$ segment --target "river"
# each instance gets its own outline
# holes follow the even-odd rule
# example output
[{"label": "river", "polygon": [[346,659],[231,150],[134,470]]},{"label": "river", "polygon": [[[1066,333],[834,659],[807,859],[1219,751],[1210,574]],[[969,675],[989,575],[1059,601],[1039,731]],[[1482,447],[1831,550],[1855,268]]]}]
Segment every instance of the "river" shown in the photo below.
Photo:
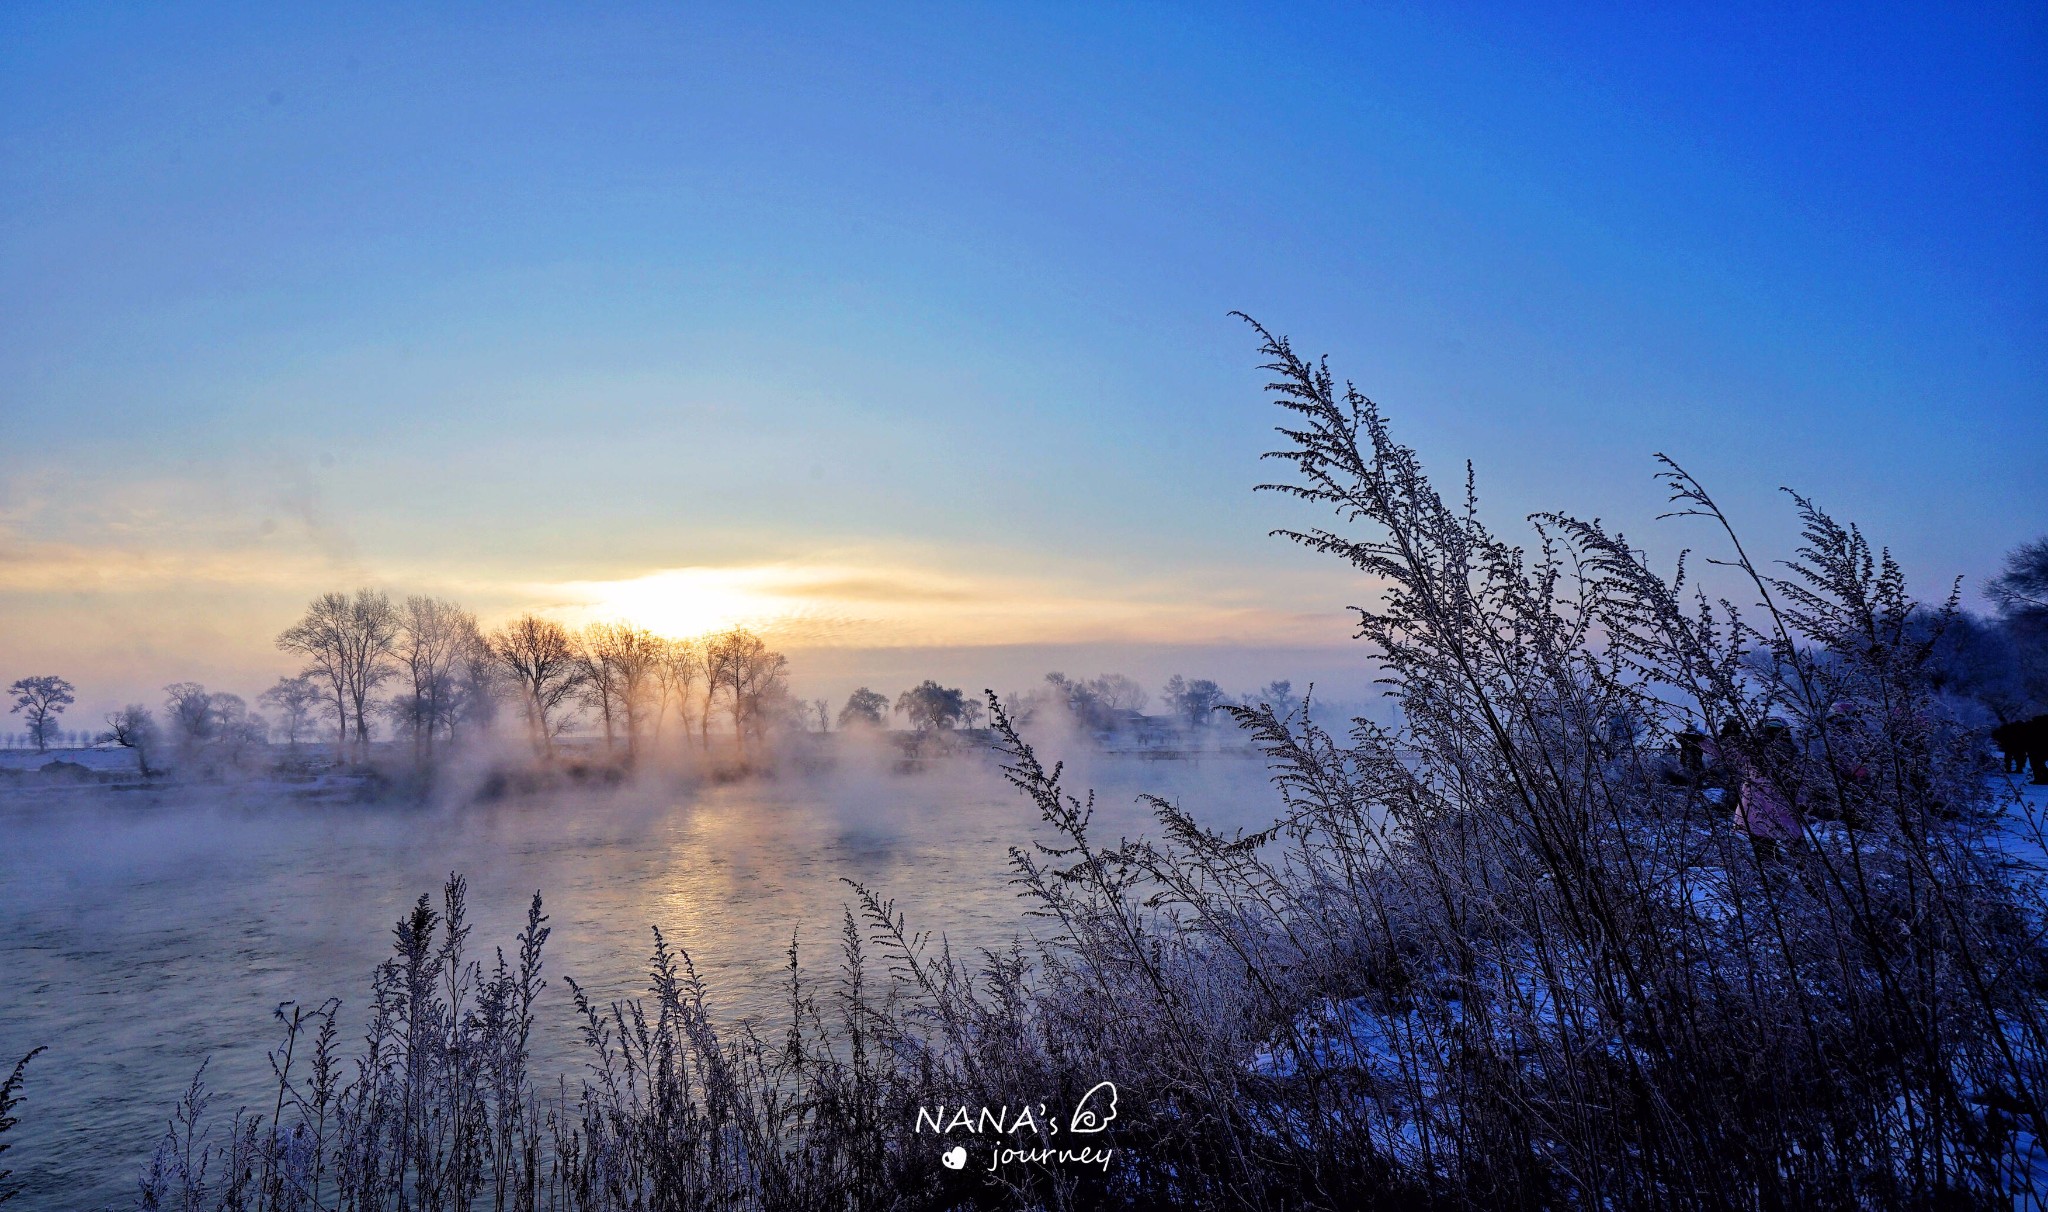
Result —
[{"label": "river", "polygon": [[[1045,835],[1035,809],[980,759],[966,756],[906,775],[881,762],[844,761],[826,773],[687,787],[659,779],[605,793],[435,807],[284,800],[243,790],[0,797],[0,1056],[6,1063],[41,1044],[1,1166],[27,1185],[21,1208],[71,1210],[134,1207],[137,1179],[176,1099],[203,1061],[221,1119],[240,1105],[269,1109],[267,1052],[279,1039],[271,1013],[281,1001],[341,997],[350,1034],[359,1034],[371,970],[389,951],[392,925],[421,891],[436,894],[451,870],[469,878],[473,956],[511,949],[530,895],[539,889],[552,922],[535,1073],[583,1072],[564,974],[605,1000],[640,992],[652,925],[690,953],[707,977],[718,1014],[774,1018],[791,930],[799,930],[808,967],[828,972],[849,877],[896,898],[915,926],[945,934],[956,947],[994,944],[1032,928],[1009,881],[1008,848]],[[1156,833],[1139,791],[1174,797],[1215,828],[1257,827],[1271,820],[1276,800],[1258,760],[1228,755],[1166,762],[1083,754],[1070,785],[1099,791],[1098,835]]]}]

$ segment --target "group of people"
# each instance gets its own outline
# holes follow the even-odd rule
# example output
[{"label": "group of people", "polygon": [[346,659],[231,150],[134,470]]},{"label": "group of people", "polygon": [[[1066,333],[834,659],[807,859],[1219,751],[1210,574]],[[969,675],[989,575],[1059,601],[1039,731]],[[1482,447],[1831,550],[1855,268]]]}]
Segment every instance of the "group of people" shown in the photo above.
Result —
[{"label": "group of people", "polygon": [[1678,734],[1679,781],[1712,787],[1722,803],[1731,805],[1733,823],[1749,836],[1760,855],[1770,856],[1801,837],[1806,817],[1840,820],[1853,827],[1862,824],[1864,792],[1874,775],[1862,748],[1864,734],[1858,703],[1845,700],[1834,703],[1804,744],[1789,722],[1773,715],[1754,727],[1732,717],[1712,736],[1690,728]]},{"label": "group of people", "polygon": [[2016,774],[2031,771],[2031,783],[2039,785],[2048,784],[2048,713],[2028,719],[2003,723],[1992,730],[1991,738],[2003,756],[2003,769],[2006,774]]},{"label": "group of people", "polygon": [[[1853,828],[1863,824],[1875,769],[1865,748],[1873,732],[1863,726],[1862,707],[1851,699],[1834,703],[1822,720],[1802,737],[1786,720],[1773,715],[1755,726],[1731,717],[1713,737],[1691,727],[1679,733],[1676,781],[1715,789],[1718,800],[1731,806],[1733,823],[1751,838],[1760,854],[1771,855],[1801,837],[1807,818],[1837,820]],[[1990,736],[2003,755],[2004,773],[2030,773],[2033,784],[2048,784],[2048,714],[1995,728]]]}]

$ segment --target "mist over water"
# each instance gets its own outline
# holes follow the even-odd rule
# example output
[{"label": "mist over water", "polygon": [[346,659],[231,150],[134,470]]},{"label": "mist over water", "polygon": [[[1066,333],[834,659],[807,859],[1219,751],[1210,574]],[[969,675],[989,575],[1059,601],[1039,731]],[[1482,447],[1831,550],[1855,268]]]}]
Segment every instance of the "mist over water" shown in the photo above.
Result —
[{"label": "mist over water", "polygon": [[[7,1160],[40,1209],[132,1207],[137,1179],[176,1099],[203,1061],[220,1116],[271,1097],[266,1052],[282,1038],[270,1016],[280,1001],[342,998],[346,1040],[360,1039],[372,968],[389,954],[393,924],[421,892],[438,893],[451,870],[470,880],[471,956],[489,964],[496,946],[511,950],[531,893],[541,890],[553,930],[535,1044],[535,1074],[579,1079],[584,1063],[565,974],[603,1001],[642,993],[652,925],[688,952],[706,978],[718,1016],[774,1021],[782,1009],[789,937],[798,930],[805,967],[821,975],[833,970],[847,878],[895,898],[913,927],[945,935],[956,949],[998,945],[1033,928],[1009,884],[1008,848],[1045,835],[1033,807],[1004,784],[994,764],[969,755],[899,775],[884,761],[845,760],[828,772],[667,790],[651,785],[487,803],[426,807],[285,800],[247,790],[0,800],[0,1059],[49,1046],[29,1069],[28,1099]],[[1173,797],[1216,828],[1258,827],[1271,821],[1276,801],[1259,760],[1220,754],[1192,760],[1153,761],[1068,750],[1072,791],[1098,790],[1097,831],[1102,839],[1156,832],[1139,792]]]}]

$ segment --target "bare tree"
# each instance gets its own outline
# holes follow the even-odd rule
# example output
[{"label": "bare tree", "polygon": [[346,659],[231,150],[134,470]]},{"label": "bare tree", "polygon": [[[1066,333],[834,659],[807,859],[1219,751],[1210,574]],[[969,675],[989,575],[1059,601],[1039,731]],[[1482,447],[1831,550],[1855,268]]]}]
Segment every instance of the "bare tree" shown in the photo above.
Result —
[{"label": "bare tree", "polygon": [[436,733],[452,734],[459,702],[458,679],[466,656],[471,652],[478,633],[475,616],[452,603],[421,594],[408,597],[397,613],[398,626],[394,646],[396,659],[409,686],[399,695],[394,715],[412,731],[416,761],[431,762]]},{"label": "bare tree", "polygon": [[183,763],[189,761],[202,768],[245,765],[249,757],[267,741],[267,725],[260,715],[251,714],[241,696],[226,692],[209,692],[202,684],[181,681],[166,686],[166,716]]},{"label": "bare tree", "polygon": [[247,767],[250,758],[259,753],[268,742],[268,725],[261,715],[249,711],[246,702],[238,695],[227,692],[216,692],[208,696],[207,708],[211,718],[213,757],[220,763],[237,768]]},{"label": "bare tree", "polygon": [[345,761],[347,756],[349,687],[347,635],[350,603],[345,595],[331,591],[314,600],[300,621],[279,635],[275,643],[279,649],[305,657],[309,663],[299,677],[322,682],[336,722],[336,761]]},{"label": "bare tree", "polygon": [[66,707],[75,702],[73,685],[61,677],[53,676],[22,677],[7,688],[16,698],[10,713],[24,713],[30,735],[39,753],[47,751],[49,741],[56,731],[56,721]]},{"label": "bare tree", "polygon": [[555,735],[562,721],[562,707],[581,690],[582,673],[571,637],[559,623],[526,613],[489,637],[491,651],[516,686],[536,752],[545,759],[553,758]]},{"label": "bare tree", "polygon": [[500,702],[506,691],[507,677],[484,634],[476,628],[472,618],[470,630],[462,637],[455,670],[454,699],[447,723],[448,733],[452,740],[459,731],[487,732],[494,726]]},{"label": "bare tree", "polygon": [[353,676],[350,693],[356,724],[356,741],[360,755],[367,759],[370,733],[367,723],[367,707],[372,691],[392,672],[389,663],[398,630],[398,615],[388,597],[381,592],[359,590],[350,603],[350,651]]},{"label": "bare tree", "polygon": [[1246,705],[1261,704],[1271,707],[1277,716],[1284,718],[1290,716],[1301,706],[1302,698],[1293,692],[1291,679],[1274,679],[1266,685],[1243,696]]},{"label": "bare tree", "polygon": [[130,704],[120,710],[108,713],[105,719],[109,730],[100,737],[101,742],[109,742],[134,750],[141,776],[148,779],[153,773],[148,763],[148,750],[155,745],[157,737],[156,724],[149,710],[141,704]]},{"label": "bare tree", "polygon": [[604,723],[608,750],[613,746],[615,730],[623,730],[629,758],[637,754],[637,739],[655,709],[655,696],[662,688],[661,678],[665,653],[663,641],[648,631],[625,623],[601,622],[586,626],[578,646],[578,659],[584,673],[586,698],[600,713]]},{"label": "bare tree", "polygon": [[592,624],[574,638],[574,651],[581,678],[578,694],[583,704],[596,710],[603,728],[607,753],[614,748],[618,716],[623,714],[620,699],[618,671],[612,663],[610,647],[603,640],[603,624]]},{"label": "bare tree", "polygon": [[2020,545],[2008,554],[2000,575],[1992,579],[1987,586],[1987,594],[2008,614],[2033,613],[2037,615],[2048,614],[2048,536]]},{"label": "bare tree", "polygon": [[1143,712],[1149,701],[1149,695],[1135,679],[1123,674],[1110,673],[1101,675],[1088,683],[1089,687],[1105,708],[1113,712]]},{"label": "bare tree", "polygon": [[668,701],[674,699],[680,724],[686,738],[690,736],[692,719],[699,714],[692,706],[692,695],[697,684],[704,680],[704,656],[702,647],[692,640],[671,639],[663,641],[657,671],[660,695],[660,703],[656,711],[655,730],[657,739]]},{"label": "bare tree", "polygon": [[1226,696],[1217,683],[1209,679],[1186,679],[1177,673],[1170,678],[1163,689],[1162,696],[1167,707],[1193,727],[1205,727],[1211,723],[1216,709],[1226,704]]},{"label": "bare tree", "polygon": [[191,753],[214,737],[216,720],[212,695],[203,685],[195,682],[176,682],[163,687],[167,696],[165,705],[166,717],[178,748]]},{"label": "bare tree", "polygon": [[399,628],[398,613],[385,593],[362,588],[352,597],[333,591],[314,600],[301,620],[277,638],[278,648],[307,657],[309,664],[305,673],[326,680],[338,718],[337,759],[346,759],[351,721],[357,754],[367,758],[369,741],[368,706],[371,693],[391,672],[390,662]]},{"label": "bare tree", "polygon": [[303,674],[293,678],[280,678],[276,684],[259,695],[258,701],[276,712],[291,750],[295,752],[302,733],[310,729],[315,711],[324,696],[322,690],[311,677]]},{"label": "bare tree", "polygon": [[769,649],[763,639],[743,628],[734,628],[711,638],[706,645],[707,680],[710,687],[707,698],[721,690],[726,693],[737,745],[744,754],[746,735],[750,729],[760,736],[765,720],[786,695],[786,657]]}]

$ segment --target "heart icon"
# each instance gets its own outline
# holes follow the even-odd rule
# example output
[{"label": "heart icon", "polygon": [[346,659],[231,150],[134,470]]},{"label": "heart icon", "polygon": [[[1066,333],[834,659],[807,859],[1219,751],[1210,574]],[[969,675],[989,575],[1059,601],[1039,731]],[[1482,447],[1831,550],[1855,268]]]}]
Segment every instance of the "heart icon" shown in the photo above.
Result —
[{"label": "heart icon", "polygon": [[966,1151],[964,1147],[957,1145],[943,1153],[941,1158],[942,1162],[948,1169],[957,1170],[963,1169],[966,1161]]}]

